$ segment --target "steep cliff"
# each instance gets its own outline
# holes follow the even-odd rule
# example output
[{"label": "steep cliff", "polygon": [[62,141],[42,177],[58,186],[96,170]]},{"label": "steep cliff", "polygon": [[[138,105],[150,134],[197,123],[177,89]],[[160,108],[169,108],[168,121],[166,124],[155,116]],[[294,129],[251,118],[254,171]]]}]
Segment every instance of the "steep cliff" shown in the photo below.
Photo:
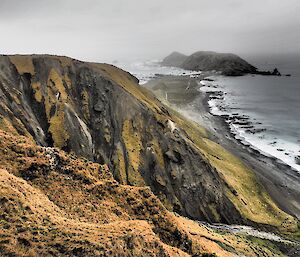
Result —
[{"label": "steep cliff", "polygon": [[258,182],[252,171],[239,160],[213,141],[204,129],[182,117],[162,104],[149,92],[138,85],[137,79],[128,73],[112,66],[104,64],[86,63],[64,57],[44,56],[0,56],[0,118],[11,124],[17,133],[33,140],[41,146],[53,146],[95,162],[108,165],[115,179],[121,183],[133,186],[150,186],[153,193],[157,195],[166,208],[191,218],[216,222],[258,224],[274,227],[283,230],[296,229],[296,223],[294,218],[280,210]]}]

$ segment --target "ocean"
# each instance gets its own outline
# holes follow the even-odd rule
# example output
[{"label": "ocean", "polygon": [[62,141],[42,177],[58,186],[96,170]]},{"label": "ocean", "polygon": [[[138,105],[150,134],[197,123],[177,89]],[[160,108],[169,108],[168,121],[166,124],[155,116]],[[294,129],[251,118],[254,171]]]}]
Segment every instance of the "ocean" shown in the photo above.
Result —
[{"label": "ocean", "polygon": [[[283,75],[279,77],[272,76],[248,75],[240,77],[232,77],[216,76],[212,77],[213,82],[203,81],[198,84],[202,84],[201,91],[210,92],[219,92],[209,100],[210,109],[212,114],[226,117],[233,134],[246,144],[258,150],[264,155],[276,157],[279,160],[289,165],[291,168],[300,172],[300,60],[300,56],[257,56],[248,58],[248,60],[261,70],[273,70],[276,66]],[[181,69],[160,66],[158,61],[148,61],[144,62],[133,63],[121,66],[139,78],[142,84],[157,76],[169,74],[172,75],[187,75],[194,76],[197,72],[186,71]],[[286,74],[291,74],[291,77],[284,76]],[[188,115],[191,117],[197,117],[194,115]]]},{"label": "ocean", "polygon": [[174,67],[169,67],[161,66],[160,64],[161,60],[149,60],[147,61],[143,61],[125,62],[114,64],[117,66],[129,72],[135,76],[139,79],[141,85],[145,84],[146,83],[150,80],[162,75],[173,75],[177,76],[184,75],[188,75],[192,76],[196,74],[199,74],[199,72],[193,71],[189,71],[182,69]]}]

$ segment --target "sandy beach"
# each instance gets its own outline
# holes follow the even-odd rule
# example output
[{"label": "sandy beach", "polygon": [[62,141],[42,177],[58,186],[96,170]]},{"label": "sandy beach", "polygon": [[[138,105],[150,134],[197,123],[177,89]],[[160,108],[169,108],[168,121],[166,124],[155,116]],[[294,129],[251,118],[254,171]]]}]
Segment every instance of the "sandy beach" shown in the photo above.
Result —
[{"label": "sandy beach", "polygon": [[201,92],[199,89],[200,87],[198,82],[212,74],[208,73],[204,73],[194,78],[187,76],[164,76],[150,81],[143,86],[149,89],[163,102],[181,113],[188,118],[198,123],[207,129],[210,133],[212,138],[226,149],[241,159],[247,166],[253,170],[262,185],[281,209],[299,219],[300,217],[300,174],[292,169],[287,165],[272,157],[263,155],[260,152],[248,145],[245,145],[232,134],[228,125],[225,121],[225,117],[213,115],[210,112],[208,101],[212,96],[208,93]]}]

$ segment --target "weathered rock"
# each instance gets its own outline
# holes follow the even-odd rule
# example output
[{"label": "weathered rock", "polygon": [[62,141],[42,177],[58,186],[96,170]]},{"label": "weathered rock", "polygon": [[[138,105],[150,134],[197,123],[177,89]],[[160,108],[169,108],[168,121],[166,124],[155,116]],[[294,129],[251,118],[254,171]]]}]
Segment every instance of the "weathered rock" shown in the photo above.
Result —
[{"label": "weathered rock", "polygon": [[177,159],[172,151],[167,151],[165,154],[166,157],[175,163],[178,163],[179,162],[178,159]]}]

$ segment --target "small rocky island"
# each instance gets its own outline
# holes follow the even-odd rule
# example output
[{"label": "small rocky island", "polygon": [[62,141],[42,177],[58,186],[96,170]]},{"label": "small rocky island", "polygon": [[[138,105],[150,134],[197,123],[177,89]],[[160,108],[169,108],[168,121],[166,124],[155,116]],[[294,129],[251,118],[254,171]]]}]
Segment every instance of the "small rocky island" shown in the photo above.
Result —
[{"label": "small rocky island", "polygon": [[187,70],[204,71],[214,71],[226,76],[240,76],[248,74],[270,75],[275,76],[281,76],[281,74],[276,67],[273,71],[260,71],[254,66],[249,63],[240,57],[234,54],[228,53],[220,53],[209,51],[198,51],[189,56],[183,54],[178,52],[174,52],[169,55],[162,60],[162,65],[182,68]]}]

